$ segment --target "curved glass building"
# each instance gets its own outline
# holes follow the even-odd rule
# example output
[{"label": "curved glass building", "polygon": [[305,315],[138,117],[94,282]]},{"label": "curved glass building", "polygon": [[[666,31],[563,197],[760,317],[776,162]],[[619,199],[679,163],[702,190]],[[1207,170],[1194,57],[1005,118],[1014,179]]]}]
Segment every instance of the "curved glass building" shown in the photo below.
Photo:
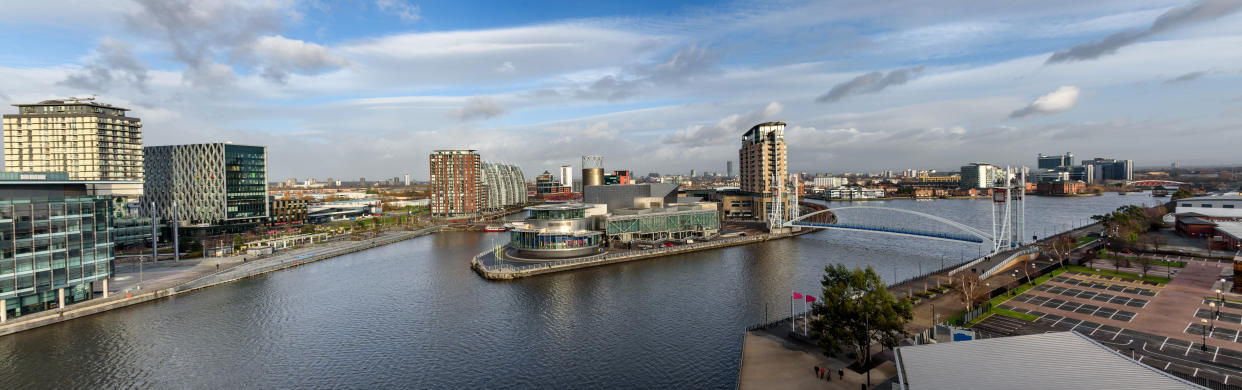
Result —
[{"label": "curved glass building", "polygon": [[605,233],[596,229],[596,218],[587,212],[595,207],[583,204],[545,204],[526,208],[530,216],[522,223],[510,231],[510,246],[516,253],[517,260],[541,261],[586,256],[599,252]]}]

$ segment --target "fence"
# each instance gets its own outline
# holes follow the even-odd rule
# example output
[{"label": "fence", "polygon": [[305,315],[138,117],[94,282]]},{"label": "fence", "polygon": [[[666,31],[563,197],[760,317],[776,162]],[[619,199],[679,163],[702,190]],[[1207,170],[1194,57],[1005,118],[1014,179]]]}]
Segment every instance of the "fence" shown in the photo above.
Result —
[{"label": "fence", "polygon": [[980,279],[985,279],[1004,268],[1008,264],[1019,256],[1023,256],[1039,252],[1039,247],[1028,247],[1012,254],[1002,261],[980,275]]}]

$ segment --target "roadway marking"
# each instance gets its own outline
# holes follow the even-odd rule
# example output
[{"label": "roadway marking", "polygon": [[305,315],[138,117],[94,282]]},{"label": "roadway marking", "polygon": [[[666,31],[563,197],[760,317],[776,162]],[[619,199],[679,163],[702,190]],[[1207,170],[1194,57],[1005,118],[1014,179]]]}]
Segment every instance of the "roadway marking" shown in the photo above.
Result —
[{"label": "roadway marking", "polygon": [[1099,327],[1098,327],[1093,330],[1092,331],[1092,332],[1087,335],[1093,335],[1103,326]]},{"label": "roadway marking", "polygon": [[1199,368],[1195,368],[1195,370],[1193,374],[1191,375],[1197,377],[1197,374],[1199,370]]},{"label": "roadway marking", "polygon": [[1188,356],[1189,352],[1191,349],[1193,345],[1193,342],[1189,342],[1186,350],[1183,356]]},{"label": "roadway marking", "polygon": [[1124,328],[1120,328],[1114,335],[1110,340],[1114,340],[1125,330]]},{"label": "roadway marking", "polygon": [[1160,347],[1158,349],[1162,351],[1169,338],[1167,336],[1162,343]]},{"label": "roadway marking", "polygon": [[1171,362],[1167,362],[1165,367],[1163,367],[1165,368],[1163,369],[1167,371],[1171,365]]},{"label": "roadway marking", "polygon": [[1144,355],[1140,355],[1138,360],[1137,361],[1141,363],[1143,359],[1146,356]]},{"label": "roadway marking", "polygon": [[1215,351],[1213,356],[1212,361],[1216,361],[1217,358],[1219,353],[1220,348],[1218,346]]}]

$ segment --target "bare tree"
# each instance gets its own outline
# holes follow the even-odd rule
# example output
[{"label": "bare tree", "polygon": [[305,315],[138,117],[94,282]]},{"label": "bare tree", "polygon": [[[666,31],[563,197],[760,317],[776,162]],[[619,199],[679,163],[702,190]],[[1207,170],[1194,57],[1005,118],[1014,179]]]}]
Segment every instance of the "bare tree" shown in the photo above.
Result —
[{"label": "bare tree", "polygon": [[982,293],[984,283],[974,272],[962,272],[957,277],[955,281],[955,288],[961,293],[962,299],[968,311],[973,309],[975,301]]},{"label": "bare tree", "polygon": [[1139,263],[1139,267],[1142,272],[1143,278],[1147,277],[1149,271],[1155,266],[1154,261],[1140,260]]},{"label": "bare tree", "polygon": [[[1034,263],[1032,259],[1028,256],[1021,260],[1017,264],[1018,269],[1028,283],[1032,281],[1032,275],[1034,267]],[[1016,285],[1021,283],[1015,283]]]},{"label": "bare tree", "polygon": [[1068,235],[1063,234],[1054,237],[1042,246],[1044,253],[1057,262],[1060,266],[1064,267],[1066,262],[1069,258],[1071,253],[1074,248],[1076,241]]}]

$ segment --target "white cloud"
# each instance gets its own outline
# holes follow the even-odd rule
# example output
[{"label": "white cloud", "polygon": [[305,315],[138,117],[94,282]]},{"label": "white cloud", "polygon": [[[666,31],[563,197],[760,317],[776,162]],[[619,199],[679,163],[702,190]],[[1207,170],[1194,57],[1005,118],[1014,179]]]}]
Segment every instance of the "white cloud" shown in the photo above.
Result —
[{"label": "white cloud", "polygon": [[258,58],[262,64],[264,78],[277,82],[284,82],[291,71],[304,74],[316,74],[349,66],[349,61],[332,53],[326,48],[320,45],[299,40],[289,39],[282,36],[265,36],[257,38],[249,48],[249,54]]},{"label": "white cloud", "polygon": [[415,22],[421,19],[420,9],[417,5],[412,5],[403,0],[376,0],[375,3],[377,7],[381,12],[385,12],[396,16],[404,22],[408,23]]},{"label": "white cloud", "polygon": [[1025,107],[1015,111],[1008,116],[1011,118],[1019,118],[1034,114],[1047,114],[1058,113],[1070,110],[1077,105],[1080,95],[1080,88],[1073,86],[1063,86],[1054,91],[1039,97],[1033,102]]}]

